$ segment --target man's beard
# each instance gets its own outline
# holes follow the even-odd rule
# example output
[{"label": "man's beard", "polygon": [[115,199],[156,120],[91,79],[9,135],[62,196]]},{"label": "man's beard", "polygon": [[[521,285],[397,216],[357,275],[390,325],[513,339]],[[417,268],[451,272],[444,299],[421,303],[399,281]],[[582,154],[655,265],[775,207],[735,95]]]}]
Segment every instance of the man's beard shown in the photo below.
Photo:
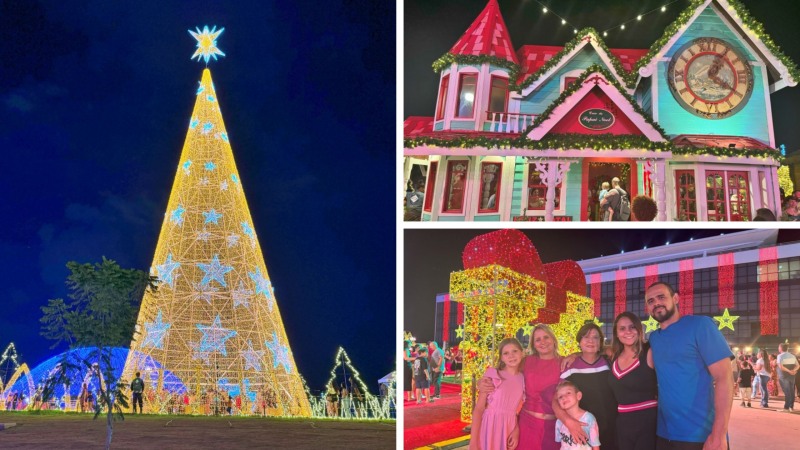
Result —
[{"label": "man's beard", "polygon": [[677,310],[677,305],[673,305],[672,309],[671,309],[664,307],[665,311],[661,313],[660,312],[660,317],[654,313],[653,317],[657,322],[662,323],[668,320],[672,317],[673,317]]}]

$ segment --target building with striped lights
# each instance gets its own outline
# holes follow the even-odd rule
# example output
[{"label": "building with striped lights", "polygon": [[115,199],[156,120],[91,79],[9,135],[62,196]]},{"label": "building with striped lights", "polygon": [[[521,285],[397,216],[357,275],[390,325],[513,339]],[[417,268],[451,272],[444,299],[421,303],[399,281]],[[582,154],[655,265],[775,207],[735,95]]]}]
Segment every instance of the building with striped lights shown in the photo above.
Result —
[{"label": "building with striped lights", "polygon": [[[762,346],[775,349],[778,343],[788,340],[794,346],[800,343],[800,241],[777,244],[779,231],[774,229],[757,229],[677,243],[579,261],[586,277],[587,295],[595,301],[595,313],[610,344],[614,317],[627,309],[645,320],[649,319],[644,310],[644,293],[647,286],[657,281],[664,281],[673,286],[680,295],[679,308],[682,315],[692,314],[723,318],[727,309],[732,327],[719,326],[726,339],[734,346]],[[463,319],[461,304],[450,300],[448,293],[436,296],[435,340],[452,344],[460,342],[457,330]]]}]

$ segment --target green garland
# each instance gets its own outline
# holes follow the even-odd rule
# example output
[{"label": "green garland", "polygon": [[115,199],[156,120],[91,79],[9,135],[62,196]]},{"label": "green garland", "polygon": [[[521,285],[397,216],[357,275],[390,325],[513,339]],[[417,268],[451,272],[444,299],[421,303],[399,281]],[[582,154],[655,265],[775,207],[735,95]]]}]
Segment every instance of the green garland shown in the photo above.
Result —
[{"label": "green garland", "polygon": [[660,152],[670,152],[674,155],[687,155],[733,157],[771,158],[781,164],[784,159],[776,149],[761,149],[708,147],[700,148],[675,146],[671,141],[654,142],[641,135],[615,135],[611,134],[589,135],[573,133],[547,135],[545,139],[538,141],[529,139],[525,136],[497,138],[482,136],[478,137],[462,136],[449,139],[445,138],[427,137],[408,138],[404,140],[404,148],[413,148],[425,146],[448,148],[472,148],[476,147],[501,150],[514,148],[538,151],[551,150],[581,149],[598,151],[639,149]]},{"label": "green garland", "polygon": [[493,56],[485,55],[462,55],[447,53],[431,64],[435,73],[439,73],[454,63],[461,65],[481,65],[486,63],[505,68],[509,71],[510,83],[509,81],[510,90],[517,77],[521,67],[510,61]]},{"label": "green garland", "polygon": [[585,80],[591,76],[598,73],[603,75],[619,92],[625,98],[635,111],[643,117],[647,123],[654,127],[659,133],[663,139],[669,140],[668,136],[663,128],[653,120],[651,116],[639,106],[631,96],[627,94],[623,88],[613,76],[603,67],[594,63],[586,69],[569,87],[562,92],[560,96],[545,109],[544,112],[536,117],[533,122],[522,134],[526,135],[550,117],[554,109],[564,103],[568,97],[581,88]]},{"label": "green garland", "polygon": [[[796,81],[800,81],[800,70],[795,63],[784,54],[778,45],[774,42],[770,36],[765,33],[763,25],[752,17],[744,5],[738,0],[727,0],[736,12],[743,24],[758,34],[758,39],[763,42],[772,54],[785,65],[792,79]],[[696,11],[704,2],[704,0],[691,0],[690,4],[665,30],[664,34],[656,41],[651,46],[647,54],[637,62],[631,75],[635,76],[639,69],[649,64],[656,55],[681,28],[688,24],[690,18],[694,15]]]}]

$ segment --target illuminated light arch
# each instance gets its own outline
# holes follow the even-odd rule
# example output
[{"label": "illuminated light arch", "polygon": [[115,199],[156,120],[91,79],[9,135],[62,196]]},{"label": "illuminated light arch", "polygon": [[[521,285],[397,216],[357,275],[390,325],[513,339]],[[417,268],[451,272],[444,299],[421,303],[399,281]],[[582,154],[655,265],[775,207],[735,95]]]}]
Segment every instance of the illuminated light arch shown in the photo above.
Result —
[{"label": "illuminated light arch", "polygon": [[[3,400],[9,394],[20,376],[24,375],[26,376],[28,392],[28,399],[33,399],[35,392],[35,385],[29,369],[26,363],[22,363],[8,381],[2,393]],[[4,400],[0,406],[0,409],[5,409],[5,402]]]}]

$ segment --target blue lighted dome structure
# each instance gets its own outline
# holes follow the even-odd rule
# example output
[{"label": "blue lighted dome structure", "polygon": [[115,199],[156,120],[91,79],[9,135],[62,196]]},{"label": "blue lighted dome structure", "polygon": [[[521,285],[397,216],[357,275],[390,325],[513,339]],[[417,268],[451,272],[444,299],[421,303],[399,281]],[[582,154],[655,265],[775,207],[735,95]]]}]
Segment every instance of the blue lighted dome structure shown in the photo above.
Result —
[{"label": "blue lighted dome structure", "polygon": [[[161,376],[164,389],[171,393],[184,394],[187,390],[183,382],[170,372],[166,371],[162,374],[161,364],[147,355],[137,352],[135,356],[143,363],[139,366],[144,368],[141,375],[148,388],[155,390],[159,382]],[[65,359],[72,361],[88,358],[97,349],[93,347],[87,347],[70,350],[54,356],[43,362],[30,371],[30,376],[33,386],[41,386],[55,371],[59,362]],[[99,379],[95,376],[91,376],[90,369],[86,368],[74,373],[69,377],[70,383],[57,386],[52,397],[60,408],[64,408],[65,395],[67,392],[73,400],[79,396],[83,382],[87,383],[87,389],[95,395],[99,389]],[[112,348],[112,364],[115,377],[120,377],[130,350],[126,348]],[[26,403],[30,403],[34,393],[29,391],[29,382],[27,374],[18,377],[14,384],[6,388],[5,393],[15,392],[24,394],[26,398]]]}]

